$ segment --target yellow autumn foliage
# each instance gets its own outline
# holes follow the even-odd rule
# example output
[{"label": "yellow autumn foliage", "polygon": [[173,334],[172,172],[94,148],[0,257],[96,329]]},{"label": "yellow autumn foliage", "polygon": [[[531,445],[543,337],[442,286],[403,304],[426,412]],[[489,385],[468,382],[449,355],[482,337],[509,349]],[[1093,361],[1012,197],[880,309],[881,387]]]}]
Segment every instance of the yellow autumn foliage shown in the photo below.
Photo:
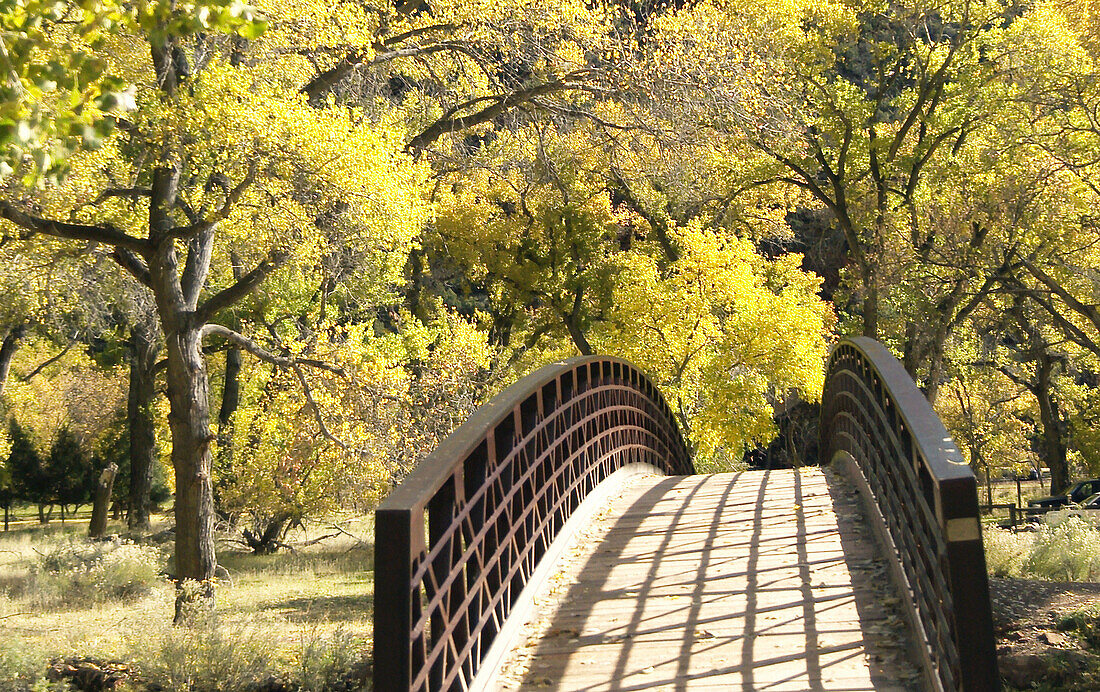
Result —
[{"label": "yellow autumn foliage", "polygon": [[[338,338],[325,338],[313,345],[312,355],[340,367],[342,374],[309,372],[308,380],[316,408],[303,398],[300,384],[291,372],[274,370],[261,363],[247,363],[242,379],[247,383],[240,407],[234,416],[231,446],[216,453],[215,472],[222,502],[228,510],[270,516],[284,513],[292,517],[314,516],[340,508],[370,508],[481,402],[493,352],[476,326],[452,313],[445,313],[428,326],[401,314],[397,331],[377,336],[362,325],[338,331]],[[326,438],[320,420],[335,440]]]},{"label": "yellow autumn foliage", "polygon": [[834,322],[831,307],[815,295],[821,279],[800,269],[798,254],[770,261],[759,256],[749,242],[735,237],[724,237],[693,224],[676,230],[683,256],[663,270],[652,257],[638,251],[624,255],[615,290],[612,313],[598,339],[601,350],[627,358],[643,367],[656,380],[688,433],[704,465],[724,446],[736,456],[747,446],[768,441],[774,432],[773,406],[793,395],[812,401],[821,396],[827,347],[825,337]]}]

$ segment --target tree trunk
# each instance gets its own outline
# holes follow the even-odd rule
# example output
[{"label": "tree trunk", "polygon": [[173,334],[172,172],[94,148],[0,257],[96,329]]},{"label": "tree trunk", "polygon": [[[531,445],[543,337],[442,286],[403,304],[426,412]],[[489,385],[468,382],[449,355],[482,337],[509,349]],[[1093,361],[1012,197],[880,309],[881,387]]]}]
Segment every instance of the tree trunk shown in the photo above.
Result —
[{"label": "tree trunk", "polygon": [[1035,393],[1039,408],[1042,427],[1041,458],[1050,470],[1051,494],[1057,494],[1065,490],[1069,485],[1069,479],[1066,443],[1060,411],[1053,390],[1052,380],[1054,361],[1045,350],[1039,352],[1036,368],[1037,379]]},{"label": "tree trunk", "polygon": [[580,354],[585,356],[592,355],[594,352],[583,331],[573,318],[566,317],[564,321],[571,339]]},{"label": "tree trunk", "polygon": [[288,514],[280,514],[269,519],[258,534],[247,529],[243,531],[245,541],[255,554],[272,554],[276,552],[279,546],[278,542],[286,525],[290,518]]},{"label": "tree trunk", "polygon": [[859,263],[860,276],[863,284],[860,288],[860,307],[862,314],[862,336],[878,340],[879,304],[879,293],[876,268],[873,264],[875,260],[869,256],[869,252],[865,249],[865,254]]},{"label": "tree trunk", "polygon": [[226,359],[223,391],[218,416],[218,431],[217,435],[218,449],[215,461],[217,472],[217,480],[214,491],[216,509],[224,515],[225,511],[221,504],[221,492],[232,468],[233,458],[233,416],[239,407],[240,397],[240,385],[239,378],[242,361],[240,348],[233,347],[226,350]]},{"label": "tree trunk", "polygon": [[926,397],[930,405],[934,406],[937,400],[941,381],[944,377],[945,366],[944,359],[944,351],[945,345],[943,340],[937,340],[932,347],[931,360],[929,366],[929,372],[924,391]]},{"label": "tree trunk", "polygon": [[142,324],[131,327],[130,354],[130,372],[128,406],[130,475],[128,527],[132,530],[146,531],[150,526],[150,499],[156,452],[155,425],[153,410],[155,394],[155,368],[158,351],[155,335],[149,325]]},{"label": "tree trunk", "polygon": [[584,290],[583,287],[575,290],[573,303],[571,311],[562,313],[562,319],[567,329],[571,339],[581,355],[588,356],[594,353],[580,324],[580,316],[582,312]]},{"label": "tree trunk", "polygon": [[[207,368],[201,347],[203,325],[196,315],[198,297],[209,267],[209,251],[214,237],[210,232],[192,238],[182,275],[173,232],[175,225],[172,213],[175,206],[180,172],[179,164],[163,164],[153,170],[149,212],[149,235],[152,247],[147,256],[149,279],[165,339],[167,396],[169,400],[168,419],[172,442],[171,456],[176,486],[174,509],[175,517],[174,575],[178,583],[174,623],[181,624],[210,613],[214,606],[213,577],[216,564],[213,533],[214,521],[211,476],[211,442]],[[153,46],[154,62],[158,70],[169,70],[167,45]],[[175,84],[166,78],[164,89],[170,93]]]},{"label": "tree trunk", "polygon": [[219,434],[230,426],[233,415],[239,406],[240,394],[239,376],[242,364],[242,358],[240,349],[236,347],[231,347],[226,352],[225,378],[222,398],[219,411]]},{"label": "tree trunk", "polygon": [[108,512],[114,482],[118,469],[117,465],[112,462],[104,469],[99,478],[96,487],[91,518],[89,526],[89,538],[101,538],[106,531]]},{"label": "tree trunk", "polygon": [[185,580],[198,582],[198,589],[190,594],[185,587],[177,600],[175,622],[180,623],[189,617],[183,602],[198,599],[204,601],[200,608],[209,609],[213,607],[213,591],[211,583],[216,565],[214,545],[214,512],[211,477],[211,443],[207,372],[201,350],[201,327],[187,325],[175,333],[169,332],[166,345],[168,363],[167,372],[170,407],[169,420],[173,445],[171,456],[176,478],[175,515],[176,524],[175,563],[176,576],[182,585]]},{"label": "tree trunk", "polygon": [[20,325],[9,331],[0,344],[0,393],[2,393],[10,372],[11,363],[19,342],[25,334],[26,329],[24,325]]},{"label": "tree trunk", "polygon": [[993,503],[991,476],[991,469],[990,465],[984,458],[981,452],[971,448],[971,455],[975,462],[975,466],[984,470],[985,482],[987,497],[987,504],[992,505]]}]

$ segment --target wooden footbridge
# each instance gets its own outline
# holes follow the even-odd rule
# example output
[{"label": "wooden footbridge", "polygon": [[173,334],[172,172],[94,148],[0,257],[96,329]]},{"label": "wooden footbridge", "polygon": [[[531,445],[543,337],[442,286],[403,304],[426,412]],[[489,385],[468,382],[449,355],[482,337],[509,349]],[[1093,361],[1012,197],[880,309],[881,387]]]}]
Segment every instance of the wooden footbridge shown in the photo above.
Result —
[{"label": "wooden footbridge", "polygon": [[999,690],[975,479],[940,421],[897,361],[879,343],[858,337],[838,344],[829,360],[821,419],[821,468],[696,475],[678,427],[659,391],[638,369],[625,361],[603,357],[579,358],[548,366],[521,380],[479,410],[389,495],[376,514],[374,682],[376,690],[554,689],[559,690]]}]

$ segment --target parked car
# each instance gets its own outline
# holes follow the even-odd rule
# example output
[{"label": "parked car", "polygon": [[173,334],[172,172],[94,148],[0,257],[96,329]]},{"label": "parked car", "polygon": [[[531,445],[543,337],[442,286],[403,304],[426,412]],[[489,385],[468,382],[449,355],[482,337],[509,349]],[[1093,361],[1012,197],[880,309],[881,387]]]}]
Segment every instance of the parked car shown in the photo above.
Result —
[{"label": "parked car", "polygon": [[1071,503],[1081,503],[1095,494],[1100,494],[1100,479],[1090,479],[1076,483],[1063,495],[1057,495],[1040,498],[1029,502],[1029,507],[1044,510],[1063,507]]},{"label": "parked car", "polygon": [[1078,505],[1080,509],[1091,510],[1100,510],[1100,491],[1088,497]]},{"label": "parked car", "polygon": [[1100,492],[1091,495],[1078,503],[1070,503],[1064,506],[1055,508],[1028,508],[1033,510],[1027,520],[1029,526],[1036,527],[1041,524],[1054,522],[1055,526],[1068,517],[1075,517],[1083,520],[1096,528],[1100,529]]}]

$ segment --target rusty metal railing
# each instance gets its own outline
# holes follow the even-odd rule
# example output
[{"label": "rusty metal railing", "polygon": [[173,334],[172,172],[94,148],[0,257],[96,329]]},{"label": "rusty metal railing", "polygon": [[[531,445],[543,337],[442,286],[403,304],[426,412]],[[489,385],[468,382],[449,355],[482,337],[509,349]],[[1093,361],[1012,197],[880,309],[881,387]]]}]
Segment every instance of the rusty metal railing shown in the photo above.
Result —
[{"label": "rusty metal railing", "polygon": [[660,392],[637,368],[625,361],[607,357],[585,357],[547,366],[524,378],[477,411],[392,491],[376,512],[375,545],[374,690],[468,690],[479,671],[479,665],[539,561],[573,511],[598,484],[622,466],[637,462],[651,464],[673,475],[695,472],[678,426]]},{"label": "rusty metal railing", "polygon": [[822,459],[845,466],[873,498],[883,539],[892,544],[895,576],[908,593],[902,598],[919,639],[917,652],[925,666],[929,685],[936,689],[971,692],[1000,689],[978,505],[976,479],[943,424],[897,360],[878,342],[862,337],[842,341],[833,351],[828,365],[820,428]]}]

